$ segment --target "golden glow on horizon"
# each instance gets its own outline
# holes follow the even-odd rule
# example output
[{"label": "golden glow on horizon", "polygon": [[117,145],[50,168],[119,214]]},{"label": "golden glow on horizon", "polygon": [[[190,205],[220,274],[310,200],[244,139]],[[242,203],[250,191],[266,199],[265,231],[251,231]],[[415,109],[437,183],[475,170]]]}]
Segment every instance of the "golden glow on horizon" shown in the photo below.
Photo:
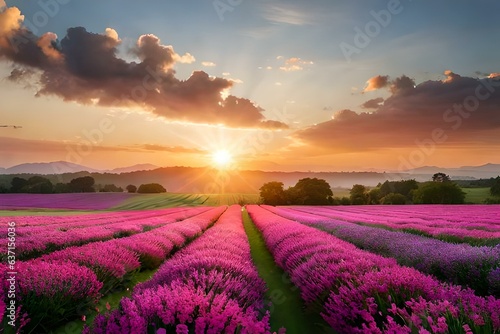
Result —
[{"label": "golden glow on horizon", "polygon": [[212,160],[215,166],[219,168],[223,168],[227,167],[232,163],[233,159],[233,158],[230,152],[226,150],[218,150],[212,153]]}]

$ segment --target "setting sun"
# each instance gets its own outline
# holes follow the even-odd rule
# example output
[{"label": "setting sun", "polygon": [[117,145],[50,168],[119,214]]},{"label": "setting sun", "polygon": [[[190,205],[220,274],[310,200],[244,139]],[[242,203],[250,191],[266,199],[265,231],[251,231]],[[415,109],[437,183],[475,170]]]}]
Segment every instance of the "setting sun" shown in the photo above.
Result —
[{"label": "setting sun", "polygon": [[226,150],[217,150],[219,151],[215,151],[212,155],[212,160],[216,166],[221,167],[225,167],[229,165],[232,161],[232,155]]}]

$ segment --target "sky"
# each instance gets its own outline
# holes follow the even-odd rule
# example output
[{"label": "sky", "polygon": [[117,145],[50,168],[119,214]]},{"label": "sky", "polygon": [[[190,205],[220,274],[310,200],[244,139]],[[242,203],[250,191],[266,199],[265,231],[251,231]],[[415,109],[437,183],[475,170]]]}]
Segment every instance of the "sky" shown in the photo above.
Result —
[{"label": "sky", "polygon": [[228,168],[293,171],[401,171],[424,166],[458,167],[500,162],[500,26],[497,19],[500,3],[496,1],[410,1],[338,1],[326,0],[300,1],[244,0],[168,1],[150,0],[146,2],[109,0],[91,3],[78,0],[0,1],[0,124],[17,127],[0,127],[0,167],[32,162],[66,161],[100,169],[150,163],[160,166],[217,166]]}]

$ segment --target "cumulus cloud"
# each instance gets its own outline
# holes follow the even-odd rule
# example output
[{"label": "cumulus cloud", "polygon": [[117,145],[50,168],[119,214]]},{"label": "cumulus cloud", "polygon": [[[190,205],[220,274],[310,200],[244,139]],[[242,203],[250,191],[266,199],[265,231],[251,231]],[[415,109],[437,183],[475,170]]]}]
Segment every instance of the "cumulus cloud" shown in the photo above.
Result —
[{"label": "cumulus cloud", "polygon": [[203,66],[208,67],[214,67],[217,65],[213,62],[207,61],[203,61],[202,64]]},{"label": "cumulus cloud", "polygon": [[[312,65],[315,63],[314,62],[301,59],[301,58],[296,57],[292,57],[285,60],[285,64],[279,68],[281,70],[286,72],[290,72],[303,70],[305,65]],[[277,57],[277,59],[282,59],[282,56],[281,58]]]},{"label": "cumulus cloud", "polygon": [[446,141],[438,145],[470,147],[478,144],[485,145],[500,146],[500,111],[500,77],[478,79],[458,75],[448,70],[445,80],[429,80],[416,85],[408,76],[402,76],[383,85],[390,87],[391,95],[381,103],[382,99],[369,100],[363,106],[372,108],[374,112],[357,112],[350,110],[342,110],[334,114],[331,120],[297,131],[292,135],[295,139],[304,144],[330,152],[351,152],[400,147],[414,147],[420,143],[431,140],[439,132]]},{"label": "cumulus cloud", "polygon": [[384,100],[383,98],[379,97],[380,98],[371,99],[365,102],[361,105],[362,108],[367,109],[376,109],[380,107],[380,105]]},{"label": "cumulus cloud", "polygon": [[366,83],[367,84],[365,89],[364,90],[365,92],[377,90],[388,86],[389,84],[389,76],[386,76],[378,75],[369,79]]},{"label": "cumulus cloud", "polygon": [[22,25],[23,17],[17,8],[13,7],[0,12],[0,59],[12,62],[15,67],[9,78],[16,81],[30,80],[37,88],[37,96],[50,95],[58,96],[65,101],[116,107],[140,107],[161,117],[172,120],[206,124],[223,124],[229,127],[282,129],[288,126],[283,123],[265,120],[263,109],[250,100],[233,96],[228,93],[235,81],[228,78],[211,77],[203,71],[194,71],[189,78],[182,80],[176,77],[175,67],[176,63],[191,63],[196,60],[190,53],[178,54],[171,45],[164,45],[157,36],[150,34],[140,36],[131,52],[138,60],[129,62],[117,56],[117,48],[121,42],[116,31],[109,28],[102,34],[92,33],[81,27],[69,28],[65,36],[58,43],[56,34],[48,33],[42,36],[36,36]]},{"label": "cumulus cloud", "polygon": [[122,42],[121,41],[119,38],[118,34],[116,30],[112,28],[106,28],[105,31],[106,36],[107,36],[113,39],[118,42]]}]

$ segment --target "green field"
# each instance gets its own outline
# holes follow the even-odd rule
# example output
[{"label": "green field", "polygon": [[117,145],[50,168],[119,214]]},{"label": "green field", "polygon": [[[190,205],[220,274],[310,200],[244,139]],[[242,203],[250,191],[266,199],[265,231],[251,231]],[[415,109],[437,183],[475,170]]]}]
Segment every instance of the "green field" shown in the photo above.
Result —
[{"label": "green field", "polygon": [[186,206],[198,206],[202,205],[207,206],[213,206],[239,204],[256,204],[260,196],[257,194],[182,194],[166,193],[164,194],[141,194],[134,196],[117,206],[110,209],[114,211],[119,210],[134,210],[153,209]]},{"label": "green field", "polygon": [[465,199],[465,203],[482,204],[484,204],[484,201],[489,197],[491,197],[490,192],[490,188],[462,188],[462,189],[466,194]]}]

